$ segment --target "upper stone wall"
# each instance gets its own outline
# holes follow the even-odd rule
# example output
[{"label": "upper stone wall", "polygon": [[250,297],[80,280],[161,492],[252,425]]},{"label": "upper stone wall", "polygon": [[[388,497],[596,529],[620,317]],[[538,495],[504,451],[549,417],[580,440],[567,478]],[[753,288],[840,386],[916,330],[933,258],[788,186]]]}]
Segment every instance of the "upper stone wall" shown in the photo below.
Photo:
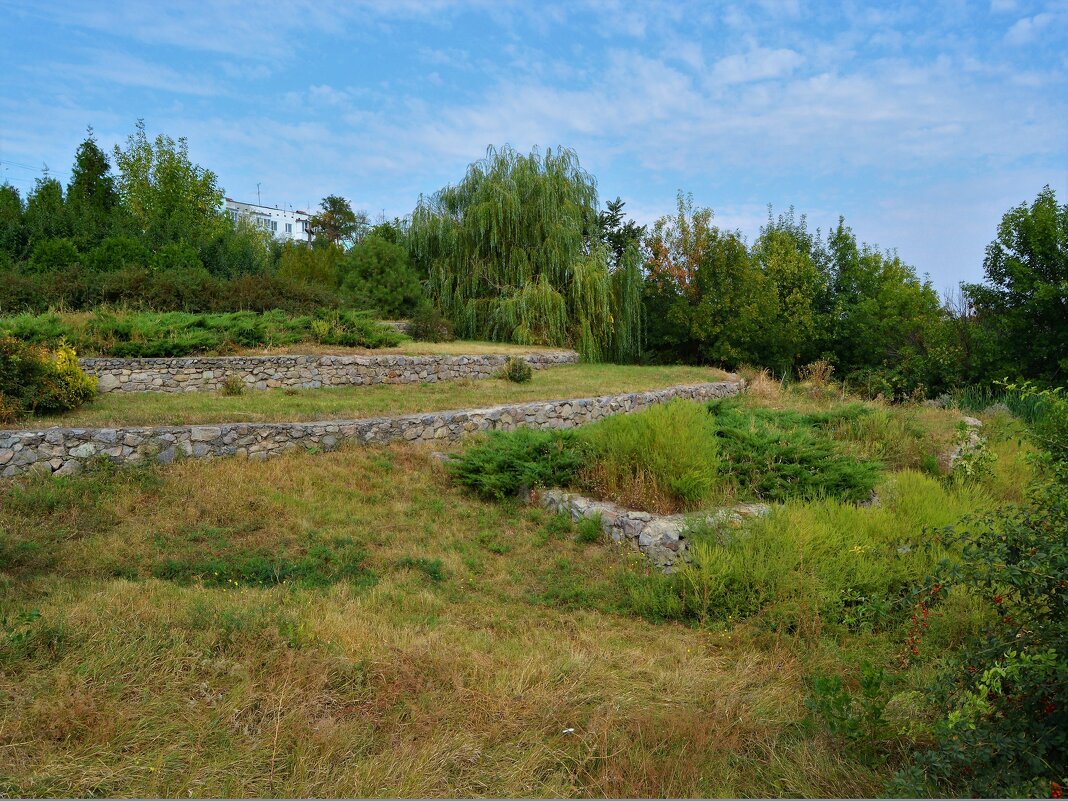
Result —
[{"label": "upper stone wall", "polygon": [[[235,377],[252,390],[280,387],[311,388],[359,385],[421,383],[460,379],[483,379],[491,377],[501,369],[508,357],[501,355],[443,356],[358,355],[274,355],[264,356],[157,358],[88,358],[79,360],[84,372],[99,378],[99,392],[163,392],[218,391],[227,379]],[[572,351],[547,351],[521,355],[534,370],[578,362],[578,354]]]}]

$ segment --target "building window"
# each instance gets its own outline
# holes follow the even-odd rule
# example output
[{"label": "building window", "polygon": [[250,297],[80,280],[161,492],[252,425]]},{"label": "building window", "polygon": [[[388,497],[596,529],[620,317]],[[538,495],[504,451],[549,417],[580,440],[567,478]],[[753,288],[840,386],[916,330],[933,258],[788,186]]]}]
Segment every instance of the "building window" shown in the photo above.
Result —
[{"label": "building window", "polygon": [[270,224],[270,230],[273,232],[277,232],[277,228],[278,226],[277,221],[271,219]]},{"label": "building window", "polygon": [[229,216],[231,217],[232,221],[236,223],[238,220],[239,215],[237,209],[230,209],[229,212]]},{"label": "building window", "polygon": [[290,223],[286,223],[285,226],[285,233],[288,234],[292,234],[292,224]]}]

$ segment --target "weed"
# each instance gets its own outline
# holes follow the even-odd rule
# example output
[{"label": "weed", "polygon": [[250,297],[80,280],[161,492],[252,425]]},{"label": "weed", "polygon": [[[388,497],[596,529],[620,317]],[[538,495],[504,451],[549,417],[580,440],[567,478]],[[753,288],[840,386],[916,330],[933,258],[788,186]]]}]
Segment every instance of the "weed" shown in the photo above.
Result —
[{"label": "weed", "polygon": [[604,535],[601,517],[599,514],[591,517],[584,517],[578,521],[576,540],[581,543],[593,543],[598,542],[603,539]]},{"label": "weed", "polygon": [[243,395],[246,389],[246,384],[240,377],[231,375],[225,378],[220,385],[220,394],[226,397],[235,397]]},{"label": "weed", "polygon": [[533,376],[533,370],[523,357],[509,357],[502,370],[503,377],[514,383],[526,383],[532,380]]},{"label": "weed", "polygon": [[398,569],[406,569],[419,571],[436,583],[443,581],[446,576],[442,560],[440,559],[430,559],[423,557],[415,557],[405,556],[396,561],[396,565]]}]

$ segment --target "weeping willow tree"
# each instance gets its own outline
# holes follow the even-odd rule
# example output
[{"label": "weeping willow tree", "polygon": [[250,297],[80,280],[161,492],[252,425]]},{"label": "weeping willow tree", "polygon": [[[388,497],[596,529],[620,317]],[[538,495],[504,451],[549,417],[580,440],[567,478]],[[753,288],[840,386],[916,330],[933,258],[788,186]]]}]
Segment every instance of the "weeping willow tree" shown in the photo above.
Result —
[{"label": "weeping willow tree", "polygon": [[580,167],[575,151],[564,148],[525,155],[506,147],[499,150],[490,147],[485,158],[471,165],[460,184],[447,186],[429,198],[422,197],[412,216],[408,239],[413,259],[427,271],[429,294],[451,320],[459,336],[525,344],[575,347],[586,361],[633,361],[640,354],[641,276],[637,251],[633,248],[614,264],[595,230],[597,195],[595,180]]}]

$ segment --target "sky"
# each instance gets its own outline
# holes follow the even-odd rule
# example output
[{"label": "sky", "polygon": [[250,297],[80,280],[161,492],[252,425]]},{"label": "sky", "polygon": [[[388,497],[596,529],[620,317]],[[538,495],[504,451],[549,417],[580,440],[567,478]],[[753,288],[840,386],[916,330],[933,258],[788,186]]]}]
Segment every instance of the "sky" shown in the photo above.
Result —
[{"label": "sky", "polygon": [[644,224],[673,211],[680,189],[715,212],[715,224],[755,238],[771,204],[776,214],[791,206],[824,232],[843,215],[862,241],[893,249],[942,290],[982,278],[982,255],[1003,213],[1050,185],[1068,203],[1068,0],[962,0],[880,3],[767,0],[760,2],[454,2],[443,0],[176,3],[114,0],[105,3],[0,1],[0,177],[26,192],[46,167],[65,183],[75,149],[90,124],[103,147],[123,143],[141,117],[149,132],[187,138],[192,159],[217,173],[220,184],[233,199],[307,209],[328,194],[341,194],[372,215],[405,216],[420,197],[461,179],[467,166],[492,146],[573,148],[597,182],[602,202],[620,196],[631,215]]}]

